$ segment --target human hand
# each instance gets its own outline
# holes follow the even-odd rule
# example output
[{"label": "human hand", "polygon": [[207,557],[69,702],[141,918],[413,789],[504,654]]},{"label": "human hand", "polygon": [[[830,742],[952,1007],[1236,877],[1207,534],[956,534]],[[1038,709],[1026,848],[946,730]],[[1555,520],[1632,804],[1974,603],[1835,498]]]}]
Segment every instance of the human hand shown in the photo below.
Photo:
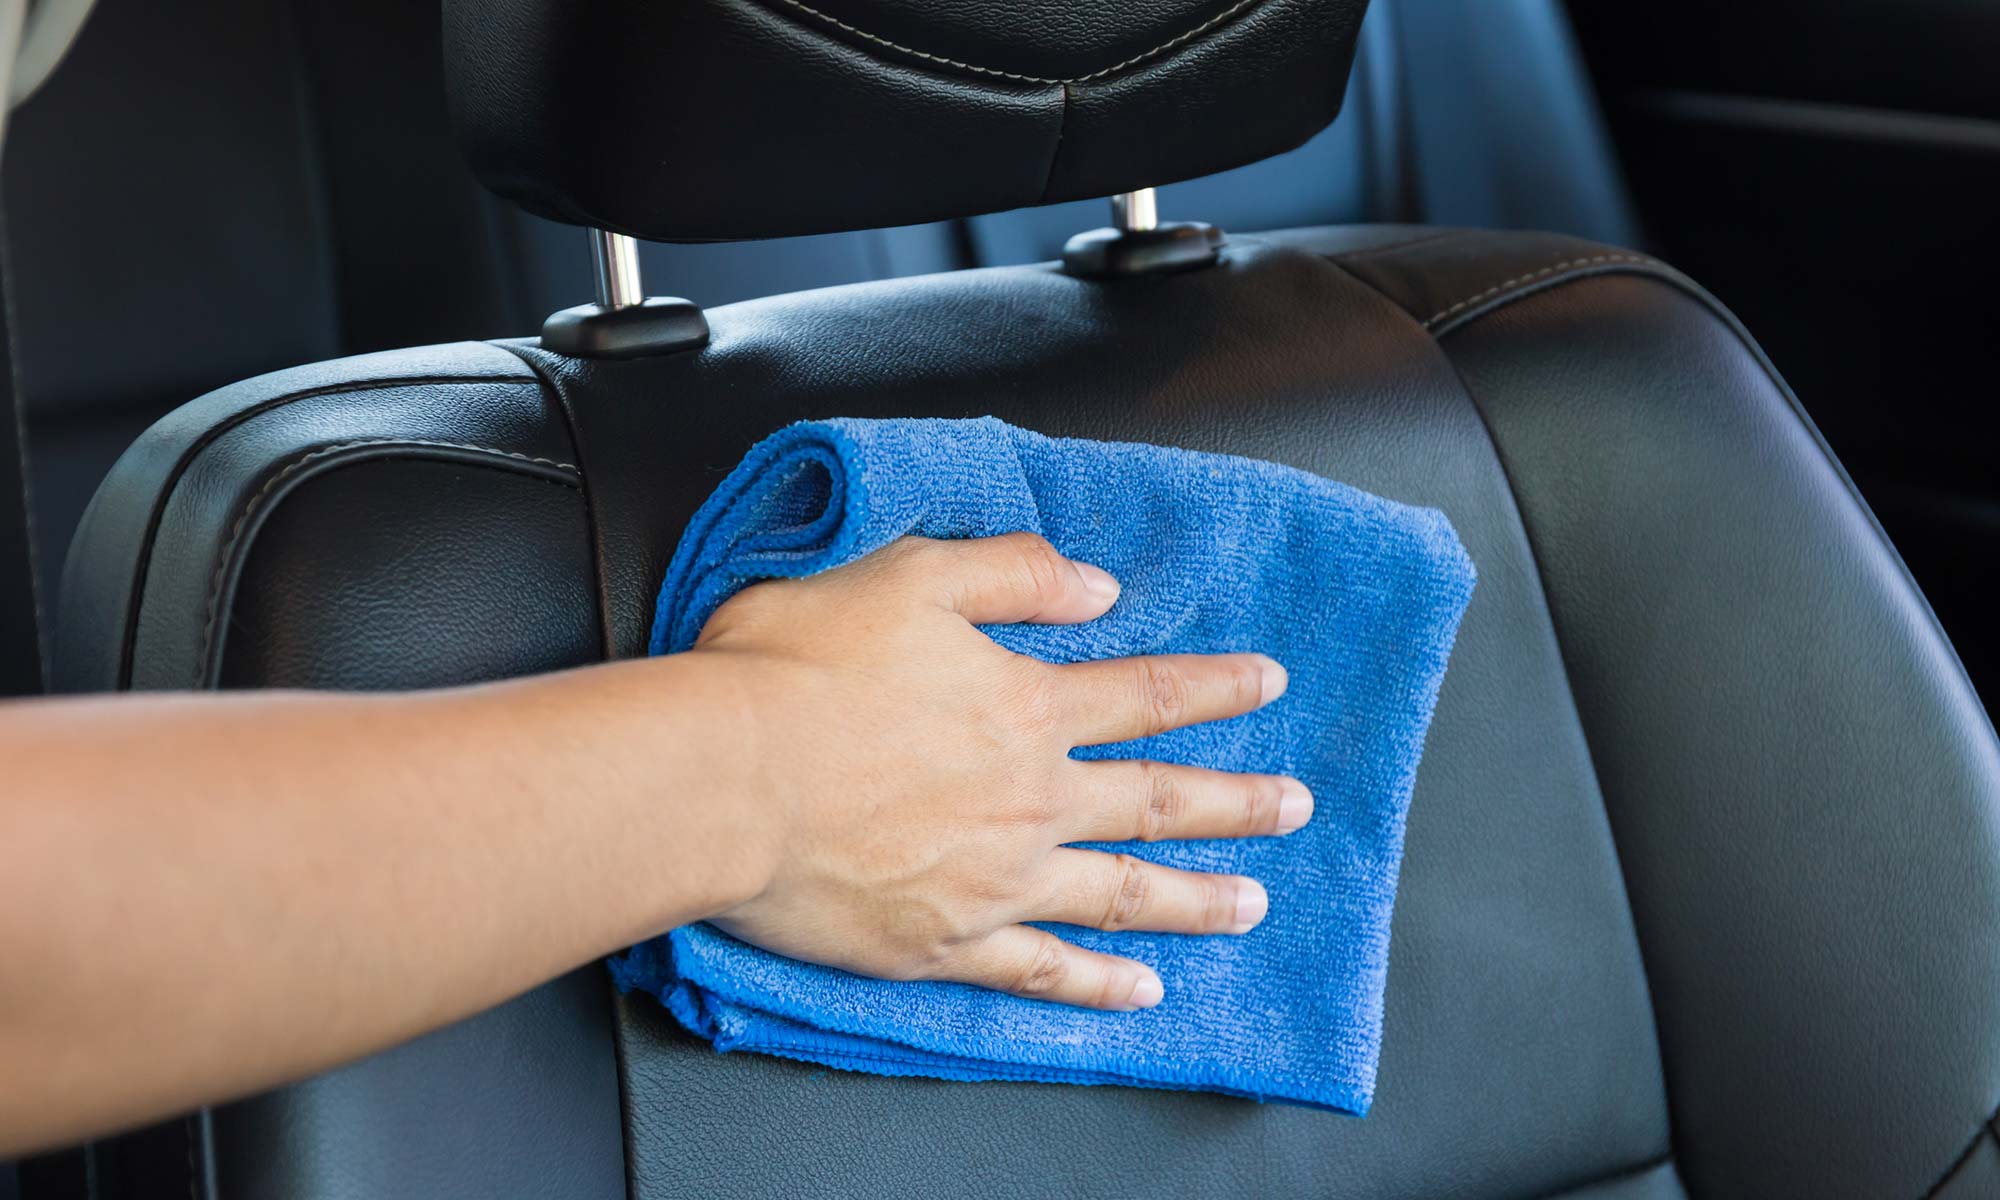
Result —
[{"label": "human hand", "polygon": [[769,809],[765,880],[755,895],[710,919],[729,934],[774,952],[881,978],[953,980],[1060,1003],[1115,1010],[1149,1007],[1163,998],[1163,982],[1143,963],[1084,950],[1024,921],[1199,934],[1243,934],[1264,918],[1268,896],[1254,879],[1182,871],[1065,843],[1285,835],[1307,822],[1313,800],[1297,780],[1137,761],[1078,762],[1067,755],[1075,746],[1123,741],[1250,711],[1277,698],[1287,685],[1283,668],[1261,654],[1171,655],[1054,666],[1004,650],[975,627],[983,623],[1081,623],[1103,615],[1117,599],[1118,585],[1101,570],[1066,560],[1038,536],[1020,534],[957,543],[906,538],[860,561],[809,579],[765,582],[738,594],[713,615],[691,654],[727,663],[753,734],[754,793]]}]

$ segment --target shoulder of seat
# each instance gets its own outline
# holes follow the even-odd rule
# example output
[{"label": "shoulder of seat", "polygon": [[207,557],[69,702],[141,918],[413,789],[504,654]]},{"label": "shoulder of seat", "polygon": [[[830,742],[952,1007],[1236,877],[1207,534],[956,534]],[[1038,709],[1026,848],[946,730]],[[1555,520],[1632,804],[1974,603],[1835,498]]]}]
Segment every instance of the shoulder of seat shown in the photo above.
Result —
[{"label": "shoulder of seat", "polygon": [[[1720,300],[1680,270],[1652,255],[1556,233],[1400,226],[1377,226],[1294,231],[1282,236],[1286,245],[1315,252],[1402,308],[1450,353],[1450,336],[1522,300],[1592,279],[1620,276],[1649,280],[1684,305],[1691,303],[1706,315],[1717,338],[1739,346],[1769,386],[1769,394],[1791,413],[1864,511],[1868,507],[1802,404],[1751,332]],[[1574,323],[1576,306],[1560,317],[1576,344],[1589,344]]]},{"label": "shoulder of seat", "polygon": [[536,382],[537,377],[518,356],[487,342],[465,342],[353,356],[274,371],[211,391],[168,413],[134,443],[150,455],[187,453],[250,421],[264,420],[271,429],[283,428],[294,414],[287,406],[313,397],[407,389]]},{"label": "shoulder of seat", "polygon": [[359,356],[274,372],[213,391],[168,414],[138,438],[117,461],[85,511],[66,563],[56,638],[54,682],[63,691],[106,690],[126,685],[131,643],[163,526],[174,529],[171,575],[218,552],[252,504],[266,509],[278,499],[280,483],[297,483],[311,467],[330,467],[366,455],[434,453],[575,480],[575,457],[566,426],[545,395],[541,381],[519,356],[493,343],[460,343]]},{"label": "shoulder of seat", "polygon": [[1399,306],[1433,336],[1443,337],[1486,314],[1531,294],[1607,273],[1647,276],[1693,294],[1721,310],[1696,283],[1665,262],[1646,254],[1562,234],[1491,230],[1382,227],[1373,229],[1315,231],[1293,244],[1316,251]]}]

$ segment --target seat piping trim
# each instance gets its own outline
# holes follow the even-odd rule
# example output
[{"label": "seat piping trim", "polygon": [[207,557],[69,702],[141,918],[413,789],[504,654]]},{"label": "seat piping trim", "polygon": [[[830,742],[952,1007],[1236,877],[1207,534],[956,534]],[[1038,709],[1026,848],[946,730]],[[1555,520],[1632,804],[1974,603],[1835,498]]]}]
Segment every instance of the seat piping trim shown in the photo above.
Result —
[{"label": "seat piping trim", "polygon": [[320,447],[293,458],[277,471],[249,499],[237,515],[219,553],[207,597],[202,636],[196,664],[197,677],[206,677],[209,671],[222,599],[232,566],[236,563],[238,544],[255,519],[285,482],[318,461],[362,449],[373,448],[396,448],[450,450],[548,468],[561,474],[553,482],[580,489],[580,474],[574,464],[492,447],[441,440],[402,438],[353,439]]},{"label": "seat piping trim", "polygon": [[1984,1139],[1991,1137],[2000,1144],[2000,1126],[1996,1126],[1996,1122],[2000,1122],[2000,1110],[1996,1110],[1981,1125],[1962,1150],[1933,1185],[1923,1195],[1922,1200],[1937,1200],[1962,1172]]},{"label": "seat piping trim", "polygon": [[[1555,645],[1568,705],[1589,769],[1589,776],[1612,848],[1627,917],[1633,934],[1652,1024],[1653,1048],[1659,1068],[1668,1142],[1662,1157],[1641,1170],[1673,1160],[1671,1091],[1666,1087],[1665,1053],[1652,980],[1652,965],[1647,959],[1623,854],[1612,823],[1592,743],[1578,703],[1567,650],[1549,598],[1549,585],[1540,550],[1521,508],[1512,468],[1502,454],[1485,409],[1430,321],[1421,321],[1420,327],[1431,334],[1433,343],[1485,435],[1511,503]],[[1612,265],[1588,269],[1576,275],[1557,275],[1557,267],[1522,275],[1450,307],[1447,313],[1462,313],[1470,306],[1503,294],[1508,286],[1522,286],[1522,290],[1463,316],[1453,327],[1466,324],[1504,305],[1508,300],[1592,273],[1635,268]],[[1323,256],[1324,261],[1395,308],[1408,314],[1408,309],[1367,280],[1345,269],[1339,256]],[[1450,233],[1436,238],[1424,237],[1376,248],[1382,255],[1407,246],[1456,236]],[[1540,286],[1525,286],[1541,280]]]},{"label": "seat piping trim", "polygon": [[1667,269],[1664,264],[1645,256],[1625,254],[1606,254],[1562,261],[1536,271],[1505,280],[1484,291],[1452,304],[1422,322],[1423,329],[1431,331],[1466,309],[1515,289],[1575,269],[1613,264],[1631,264],[1644,267]]},{"label": "seat piping trim", "polygon": [[[1939,637],[1949,642],[1921,589],[1855,483],[1800,400],[1757,341],[1732,311],[1699,283],[1664,261],[1633,255],[1606,255],[1572,260],[1568,263],[1517,277],[1466,301],[1459,312],[1435,328],[1423,323],[1439,343],[1447,335],[1514,302],[1571,282],[1617,274],[1648,278],[1678,290],[1702,306],[1738,340],[1786,402],[1795,419],[1799,421],[1891,555],[1907,585],[1924,603]],[[1977,693],[1959,662],[1957,675],[1969,692]],[[1327,259],[1338,267],[1338,258]]]},{"label": "seat piping trim", "polygon": [[121,635],[115,687],[120,690],[129,689],[138,633],[138,617],[161,519],[173,493],[196,460],[220,437],[271,411],[299,401],[380,389],[416,386],[493,385],[500,382],[539,388],[539,381],[508,376],[467,374],[463,375],[418,375],[344,382],[274,395],[226,416],[190,442],[169,469],[146,520],[128,593],[129,608]]}]

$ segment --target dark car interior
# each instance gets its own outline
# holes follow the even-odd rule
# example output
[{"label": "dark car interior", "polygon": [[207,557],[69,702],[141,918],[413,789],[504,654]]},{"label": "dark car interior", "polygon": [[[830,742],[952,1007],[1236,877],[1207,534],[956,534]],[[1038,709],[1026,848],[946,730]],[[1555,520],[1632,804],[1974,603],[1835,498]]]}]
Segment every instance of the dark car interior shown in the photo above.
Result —
[{"label": "dark car interior", "polygon": [[[592,967],[445,1031],[294,1086],[0,1169],[0,1198],[488,1196],[1979,1196],[2000,1195],[2000,754],[1982,695],[2000,695],[2000,472],[1993,464],[2000,322],[1985,283],[2000,260],[2000,7],[1978,1],[1192,0],[998,6],[869,0],[401,0],[100,0],[62,64],[6,127],[4,272],[44,647],[9,690],[440,687],[643,653],[653,594],[685,520],[750,443],[799,417],[991,414],[1051,434],[1147,441],[1268,458],[1449,513],[1481,571],[1418,781],[1397,913],[1381,1094],[1365,1120],[1198,1094],[877,1078],[710,1050]],[[648,291],[698,305],[701,338],[629,342],[594,358],[536,340],[545,316],[600,296],[593,318],[622,321],[590,253],[631,237]],[[1105,198],[1154,187],[1162,220],[1212,222],[1226,237],[1200,260],[1096,277],[1062,262],[1068,238],[1107,221]]]}]

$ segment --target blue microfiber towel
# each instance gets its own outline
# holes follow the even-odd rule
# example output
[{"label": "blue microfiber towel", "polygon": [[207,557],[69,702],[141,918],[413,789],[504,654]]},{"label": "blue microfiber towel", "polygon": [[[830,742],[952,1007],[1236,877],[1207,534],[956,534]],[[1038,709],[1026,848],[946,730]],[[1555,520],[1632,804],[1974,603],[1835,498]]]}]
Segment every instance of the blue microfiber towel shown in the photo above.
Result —
[{"label": "blue microfiber towel", "polygon": [[753,1050],[859,1071],[970,1080],[1007,1079],[1203,1090],[1365,1114],[1376,1082],[1391,920],[1409,797],[1443,672],[1476,575],[1447,518],[1273,463],[1151,446],[1049,438],[987,418],[975,420],[834,420],[794,424],[758,444],[697,513],[677,549],[659,598],[652,653],[687,650],[720,603],[758,579],[806,576],[850,562],[907,534],[959,539],[1033,530],[1071,557],[1105,567],[1124,587],[1110,614],[1085,626],[992,626],[990,636],[1010,649],[1056,663],[1157,652],[1264,651],[1290,670],[1288,695],[1256,714],[1075,754],[1083,758],[1145,757],[1222,769],[1295,774],[1317,797],[1313,822],[1289,837],[1119,846],[1182,869],[1249,874],[1269,887],[1270,913],[1249,935],[1203,937],[1053,927],[1081,945],[1152,964],[1167,985],[1161,1005],[1135,1013],[1097,1013],[948,983],[879,981],[774,955],[697,924],[628,950],[610,963],[619,986],[658,994],[679,1021],[722,1051]]}]

